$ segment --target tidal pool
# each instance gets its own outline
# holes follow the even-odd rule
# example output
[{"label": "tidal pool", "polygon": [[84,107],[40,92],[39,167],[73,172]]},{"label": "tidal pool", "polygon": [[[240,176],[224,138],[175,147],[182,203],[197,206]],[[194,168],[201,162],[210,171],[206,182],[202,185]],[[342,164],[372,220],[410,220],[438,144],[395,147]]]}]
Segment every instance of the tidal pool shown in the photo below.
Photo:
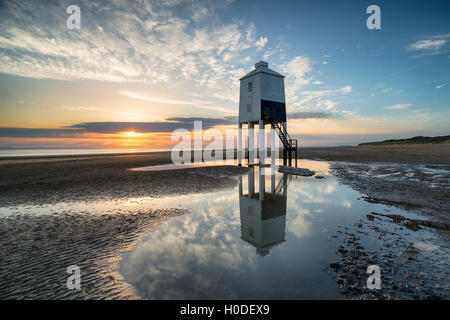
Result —
[{"label": "tidal pool", "polygon": [[341,297],[336,284],[336,274],[330,268],[329,262],[336,259],[336,249],[343,241],[336,235],[339,227],[352,226],[370,211],[398,213],[408,216],[416,216],[394,208],[378,204],[372,204],[360,199],[360,194],[349,187],[341,184],[329,172],[329,163],[302,160],[299,165],[316,171],[323,178],[299,177],[277,173],[273,175],[261,175],[257,167],[239,178],[239,186],[233,190],[204,194],[175,197],[165,200],[165,206],[186,207],[190,213],[170,219],[156,229],[144,235],[132,250],[124,254],[119,271],[125,280],[136,288],[138,294],[145,299],[333,299]]}]

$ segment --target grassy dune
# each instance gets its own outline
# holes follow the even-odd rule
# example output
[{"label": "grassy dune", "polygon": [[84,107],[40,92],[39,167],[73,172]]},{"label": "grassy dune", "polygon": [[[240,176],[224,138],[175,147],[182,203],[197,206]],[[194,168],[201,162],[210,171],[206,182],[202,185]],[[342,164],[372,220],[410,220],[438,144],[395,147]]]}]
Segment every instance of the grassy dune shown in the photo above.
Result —
[{"label": "grassy dune", "polygon": [[417,144],[438,143],[442,143],[448,141],[450,141],[450,135],[446,135],[448,136],[428,137],[422,136],[418,136],[406,139],[391,139],[382,141],[372,142],[368,142],[359,144],[359,146],[370,145],[385,145],[406,144]]}]

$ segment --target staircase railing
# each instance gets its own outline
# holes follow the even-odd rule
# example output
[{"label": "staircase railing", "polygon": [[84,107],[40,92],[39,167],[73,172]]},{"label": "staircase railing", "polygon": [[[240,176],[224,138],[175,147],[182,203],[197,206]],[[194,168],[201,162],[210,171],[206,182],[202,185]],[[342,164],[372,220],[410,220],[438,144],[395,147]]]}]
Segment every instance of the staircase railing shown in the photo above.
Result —
[{"label": "staircase railing", "polygon": [[280,124],[283,122],[279,122],[275,121],[275,114],[273,110],[270,110],[271,115],[272,117],[270,118],[272,127],[277,133],[285,148],[290,149],[296,149],[298,145],[298,140],[296,139],[292,139],[288,133],[287,131],[284,131]]},{"label": "staircase railing", "polygon": [[275,195],[280,196],[283,190],[283,187],[288,187],[290,182],[292,178],[292,175],[288,175],[287,174],[286,181],[284,176],[280,179],[273,193]]}]

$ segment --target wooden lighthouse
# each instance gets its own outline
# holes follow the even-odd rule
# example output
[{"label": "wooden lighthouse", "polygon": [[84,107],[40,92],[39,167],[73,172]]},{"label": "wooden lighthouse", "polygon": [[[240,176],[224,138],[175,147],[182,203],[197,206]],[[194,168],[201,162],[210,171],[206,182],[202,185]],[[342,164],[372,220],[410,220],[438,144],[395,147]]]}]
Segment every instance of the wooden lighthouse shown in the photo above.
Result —
[{"label": "wooden lighthouse", "polygon": [[240,79],[240,96],[238,126],[239,130],[238,141],[238,164],[242,165],[242,125],[247,123],[248,129],[248,165],[255,165],[254,127],[255,123],[259,125],[259,137],[258,142],[259,164],[265,165],[265,151],[264,132],[265,125],[270,125],[272,133],[271,142],[271,151],[272,163],[275,164],[275,156],[277,152],[275,149],[275,140],[277,135],[283,144],[283,165],[287,165],[292,166],[292,153],[295,152],[295,166],[297,166],[297,140],[291,138],[287,131],[287,122],[285,96],[284,81],[284,76],[277,72],[268,68],[268,62],[260,61],[255,64],[255,69],[250,72]]},{"label": "wooden lighthouse", "polygon": [[[284,173],[279,179],[276,185],[276,176],[272,174],[270,192],[265,188],[265,177],[260,170],[256,180],[256,184],[260,186],[255,189],[255,170],[250,170],[247,177],[240,176],[239,193],[240,216],[241,226],[241,238],[255,247],[258,254],[262,256],[269,254],[269,250],[274,246],[283,243],[285,239],[287,196],[287,190],[288,184],[292,176]],[[248,188],[248,193],[243,187],[245,184]]]}]

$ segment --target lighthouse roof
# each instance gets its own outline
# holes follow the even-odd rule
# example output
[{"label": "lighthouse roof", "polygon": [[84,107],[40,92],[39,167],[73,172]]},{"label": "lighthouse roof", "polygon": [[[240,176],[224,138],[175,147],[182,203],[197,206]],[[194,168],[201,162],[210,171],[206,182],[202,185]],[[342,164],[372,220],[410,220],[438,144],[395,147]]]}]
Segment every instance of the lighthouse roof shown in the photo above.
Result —
[{"label": "lighthouse roof", "polygon": [[268,63],[263,61],[260,61],[255,64],[255,69],[250,72],[240,79],[241,80],[242,80],[249,77],[259,73],[265,73],[270,75],[277,76],[283,78],[284,78],[284,76],[277,72],[269,68],[268,67]]}]

